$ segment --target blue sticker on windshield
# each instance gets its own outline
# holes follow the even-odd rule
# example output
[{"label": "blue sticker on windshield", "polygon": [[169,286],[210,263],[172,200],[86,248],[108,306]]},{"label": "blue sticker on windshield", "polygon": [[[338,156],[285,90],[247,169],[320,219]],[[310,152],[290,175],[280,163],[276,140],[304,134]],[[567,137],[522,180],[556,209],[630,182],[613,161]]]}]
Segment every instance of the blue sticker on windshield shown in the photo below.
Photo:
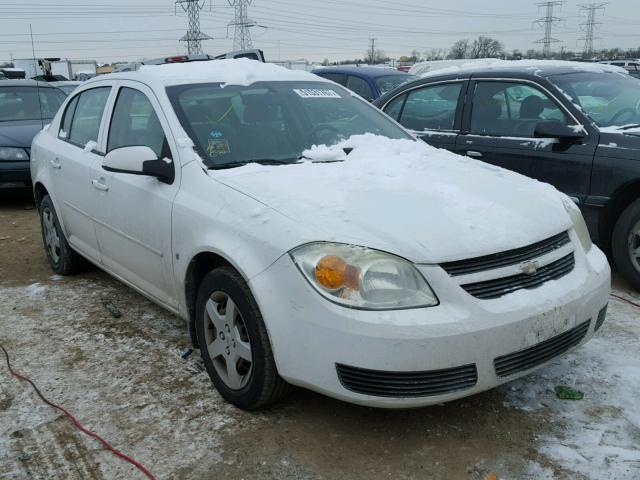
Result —
[{"label": "blue sticker on windshield", "polygon": [[213,130],[210,132],[210,136],[213,138],[220,138],[224,135],[223,134],[221,131],[217,130]]}]

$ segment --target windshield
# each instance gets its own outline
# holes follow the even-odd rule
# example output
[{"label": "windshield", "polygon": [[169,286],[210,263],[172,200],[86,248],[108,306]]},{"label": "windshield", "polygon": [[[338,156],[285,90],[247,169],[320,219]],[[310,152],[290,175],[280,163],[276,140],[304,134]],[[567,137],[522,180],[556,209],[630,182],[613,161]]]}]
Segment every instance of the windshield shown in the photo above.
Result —
[{"label": "windshield", "polygon": [[62,85],[58,85],[55,87],[63,91],[67,96],[72,92],[79,86],[75,84],[66,84]]},{"label": "windshield", "polygon": [[627,74],[607,73],[594,73],[583,72],[552,76],[548,78],[567,95],[600,127],[606,127],[623,126],[631,124],[640,123],[640,80]]},{"label": "windshield", "polygon": [[404,74],[395,74],[393,75],[383,76],[375,79],[375,83],[381,95],[389,91],[402,84],[418,79],[419,77],[414,75]]},{"label": "windshield", "polygon": [[[65,94],[61,91],[55,88],[48,87],[38,88],[30,86],[10,86],[4,87],[0,86],[0,122],[26,120],[31,120],[50,119],[54,117],[58,109],[65,99]],[[38,90],[40,95],[40,103],[38,100]]]},{"label": "windshield", "polygon": [[185,85],[167,88],[168,94],[183,127],[193,141],[199,154],[209,168],[222,168],[226,165],[255,161],[296,162],[303,151],[314,145],[324,144],[332,145],[357,134],[370,133],[395,138],[412,138],[381,112],[337,85],[324,82],[259,82],[249,86],[227,86],[223,88],[218,84]]}]

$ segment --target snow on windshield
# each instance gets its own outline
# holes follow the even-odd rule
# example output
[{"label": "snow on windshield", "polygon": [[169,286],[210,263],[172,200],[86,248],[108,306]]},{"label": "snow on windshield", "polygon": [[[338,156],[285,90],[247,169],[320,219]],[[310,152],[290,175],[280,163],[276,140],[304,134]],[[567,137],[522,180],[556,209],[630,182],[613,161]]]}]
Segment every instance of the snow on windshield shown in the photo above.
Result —
[{"label": "snow on windshield", "polygon": [[310,73],[298,70],[291,70],[272,64],[259,62],[259,61],[244,58],[240,59],[230,59],[167,64],[159,65],[142,65],[140,71],[151,76],[165,85],[175,85],[193,83],[210,82],[221,83],[225,85],[238,85],[247,86],[260,81],[328,81]]}]

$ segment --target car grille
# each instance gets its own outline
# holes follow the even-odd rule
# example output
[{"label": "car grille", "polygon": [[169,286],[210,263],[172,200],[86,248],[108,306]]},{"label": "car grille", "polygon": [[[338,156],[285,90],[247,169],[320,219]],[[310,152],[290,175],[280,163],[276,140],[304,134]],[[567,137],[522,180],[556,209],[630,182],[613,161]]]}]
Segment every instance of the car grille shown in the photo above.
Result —
[{"label": "car grille", "polygon": [[474,283],[462,285],[462,288],[470,294],[481,299],[490,299],[497,298],[520,289],[530,289],[535,288],[550,280],[558,279],[572,271],[575,265],[574,253],[570,253],[564,257],[543,267],[539,267],[535,274],[520,274]]},{"label": "car grille", "polygon": [[550,252],[554,251],[570,242],[569,233],[566,231],[547,239],[528,246],[494,254],[458,261],[448,262],[440,265],[452,276],[459,276],[516,264],[536,258]]},{"label": "car grille", "polygon": [[473,387],[477,381],[477,372],[475,364],[471,364],[452,368],[418,372],[404,372],[384,371],[364,369],[340,364],[336,364],[337,374],[343,386],[349,390],[366,395],[388,397],[424,397],[445,394]]},{"label": "car grille", "polygon": [[531,347],[513,353],[498,357],[494,361],[494,365],[496,373],[499,377],[507,377],[516,373],[527,370],[548,361],[572,348],[580,343],[587,333],[591,320],[587,320],[576,327],[550,339],[546,340]]},{"label": "car grille", "polygon": [[605,320],[607,311],[607,305],[606,305],[599,311],[595,326],[594,331],[598,331],[602,326]]}]

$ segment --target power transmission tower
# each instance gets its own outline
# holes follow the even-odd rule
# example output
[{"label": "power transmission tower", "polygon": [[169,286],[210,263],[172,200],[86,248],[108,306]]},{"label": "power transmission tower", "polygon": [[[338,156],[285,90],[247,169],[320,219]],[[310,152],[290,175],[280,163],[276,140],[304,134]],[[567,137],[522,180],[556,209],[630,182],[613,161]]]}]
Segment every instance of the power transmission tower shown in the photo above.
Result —
[{"label": "power transmission tower", "polygon": [[551,52],[551,44],[560,42],[561,41],[552,37],[552,26],[562,21],[562,19],[553,15],[554,7],[563,5],[563,0],[554,0],[537,3],[539,8],[545,8],[546,12],[546,15],[535,22],[544,27],[544,37],[536,41],[535,43],[543,43],[543,56],[546,58],[550,56]]},{"label": "power transmission tower", "polygon": [[587,11],[587,21],[579,26],[585,30],[585,37],[578,39],[580,40],[584,40],[583,56],[585,59],[590,58],[593,54],[593,43],[596,38],[595,35],[595,31],[602,22],[596,22],[596,12],[599,10],[604,10],[604,8],[607,3],[589,3],[591,4],[580,5],[582,11]]},{"label": "power transmission tower", "polygon": [[370,45],[369,60],[371,64],[375,63],[375,43],[376,39],[374,38],[370,38]]},{"label": "power transmission tower", "polygon": [[235,12],[234,21],[229,24],[229,26],[234,26],[234,50],[241,50],[253,48],[250,31],[251,27],[257,26],[255,22],[248,17],[248,7],[252,2],[252,0],[228,0],[230,6],[235,7]]},{"label": "power transmission tower", "polygon": [[202,41],[211,39],[211,37],[205,34],[200,31],[200,11],[204,6],[206,0],[176,0],[175,4],[180,6],[186,12],[188,16],[189,25],[187,33],[182,37],[180,39],[181,42],[186,42],[188,54],[202,54]]}]

